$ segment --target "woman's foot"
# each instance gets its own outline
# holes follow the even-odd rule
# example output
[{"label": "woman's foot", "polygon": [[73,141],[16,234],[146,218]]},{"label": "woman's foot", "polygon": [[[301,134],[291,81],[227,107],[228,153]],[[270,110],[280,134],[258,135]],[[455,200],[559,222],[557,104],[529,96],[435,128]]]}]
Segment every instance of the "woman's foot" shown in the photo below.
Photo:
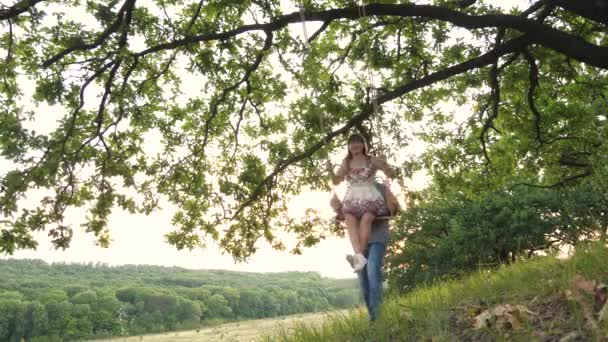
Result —
[{"label": "woman's foot", "polygon": [[349,263],[352,268],[354,268],[354,255],[350,254],[347,254],[346,257],[346,259]]},{"label": "woman's foot", "polygon": [[358,253],[354,255],[354,270],[357,272],[361,271],[365,266],[367,264],[367,260],[363,254],[359,253]]}]

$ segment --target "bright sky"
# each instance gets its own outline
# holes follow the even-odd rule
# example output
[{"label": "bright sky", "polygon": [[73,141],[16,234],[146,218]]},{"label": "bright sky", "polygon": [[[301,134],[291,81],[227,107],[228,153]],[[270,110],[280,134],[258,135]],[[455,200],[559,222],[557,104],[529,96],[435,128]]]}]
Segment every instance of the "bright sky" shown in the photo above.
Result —
[{"label": "bright sky", "polygon": [[[116,209],[110,218],[109,225],[113,242],[109,248],[101,248],[95,245],[93,236],[83,232],[78,223],[84,219],[82,210],[70,210],[66,224],[71,222],[74,229],[74,236],[71,247],[64,251],[53,249],[46,232],[36,233],[36,239],[39,243],[38,249],[34,251],[29,250],[19,251],[8,258],[36,258],[51,262],[101,262],[113,265],[128,264],[145,264],[171,266],[177,266],[194,269],[221,269],[256,272],[303,271],[316,271],[327,277],[341,278],[354,277],[352,270],[343,257],[352,250],[346,238],[331,237],[312,248],[305,249],[303,255],[292,255],[288,251],[282,252],[273,250],[268,244],[260,243],[260,249],[248,263],[235,264],[231,256],[222,253],[216,245],[210,242],[205,250],[179,251],[164,241],[163,235],[173,230],[171,219],[173,212],[169,206],[148,216],[130,214]],[[291,214],[298,215],[308,208],[314,208],[329,216],[330,209],[328,205],[330,193],[306,193],[294,200],[290,210]],[[38,131],[44,131],[45,127],[52,127],[56,118],[52,108],[41,106],[36,109],[38,113],[46,113],[46,116],[37,118],[35,125]],[[424,173],[418,173],[407,184],[409,188],[418,189],[424,187],[425,179]],[[289,250],[295,244],[294,237],[289,237],[284,241]],[[510,5],[525,5],[529,2],[525,0],[509,1]],[[8,170],[9,164],[0,159],[0,170]],[[301,32],[301,25],[291,25],[294,32]],[[308,32],[314,32],[317,25],[313,24],[306,28]],[[410,146],[415,150],[421,151],[424,146]],[[36,203],[37,199],[28,197],[28,202]],[[201,84],[191,84],[192,88],[197,88]],[[183,88],[190,88],[189,84],[185,83]]]}]

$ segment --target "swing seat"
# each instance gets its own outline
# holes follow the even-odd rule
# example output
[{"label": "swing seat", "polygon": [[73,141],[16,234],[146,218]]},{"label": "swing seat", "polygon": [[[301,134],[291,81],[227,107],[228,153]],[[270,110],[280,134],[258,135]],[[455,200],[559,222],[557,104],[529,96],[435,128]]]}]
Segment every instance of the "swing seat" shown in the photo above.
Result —
[{"label": "swing seat", "polygon": [[[336,213],[336,214],[333,219],[334,222],[337,223],[343,222],[345,219],[344,215],[341,213]],[[394,217],[394,213],[392,214],[376,216],[374,219],[374,221],[379,220],[388,220],[392,218],[393,215]]]},{"label": "swing seat", "polygon": [[[333,219],[333,220],[335,223],[339,223],[344,222],[345,218],[341,215],[336,215]],[[375,217],[374,221],[379,220],[389,220],[393,217],[391,216],[378,216],[376,217]]]}]

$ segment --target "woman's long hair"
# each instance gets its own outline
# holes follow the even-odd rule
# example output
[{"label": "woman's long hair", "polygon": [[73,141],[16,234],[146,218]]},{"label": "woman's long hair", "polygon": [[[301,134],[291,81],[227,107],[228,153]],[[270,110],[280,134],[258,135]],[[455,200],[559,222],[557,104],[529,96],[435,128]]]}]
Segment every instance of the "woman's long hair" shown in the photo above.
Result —
[{"label": "woman's long hair", "polygon": [[360,134],[357,133],[350,136],[347,141],[347,160],[352,160],[352,154],[350,150],[349,146],[352,142],[357,141],[361,142],[364,146],[363,153],[366,158],[369,158],[368,153],[368,146],[366,141],[364,137]]}]

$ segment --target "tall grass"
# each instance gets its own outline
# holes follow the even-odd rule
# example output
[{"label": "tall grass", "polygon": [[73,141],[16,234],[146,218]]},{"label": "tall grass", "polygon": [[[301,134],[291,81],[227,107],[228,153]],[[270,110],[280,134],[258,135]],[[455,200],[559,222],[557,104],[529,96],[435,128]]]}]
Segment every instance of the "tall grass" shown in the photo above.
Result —
[{"label": "tall grass", "polygon": [[[279,327],[273,333],[262,337],[261,341],[292,341],[296,342],[321,341],[407,341],[425,340],[440,341],[458,339],[452,322],[469,307],[476,306],[488,307],[502,303],[525,303],[537,298],[545,298],[564,291],[570,286],[575,275],[579,274],[586,278],[608,283],[608,248],[597,245],[579,246],[573,256],[562,261],[553,256],[540,257],[496,270],[481,270],[463,279],[450,281],[432,286],[423,286],[405,295],[388,298],[383,305],[381,318],[376,322],[369,324],[365,310],[355,310],[352,314],[331,316],[323,325],[300,324],[290,329]],[[584,324],[579,315],[573,315],[572,320],[573,329],[581,329]]]}]

